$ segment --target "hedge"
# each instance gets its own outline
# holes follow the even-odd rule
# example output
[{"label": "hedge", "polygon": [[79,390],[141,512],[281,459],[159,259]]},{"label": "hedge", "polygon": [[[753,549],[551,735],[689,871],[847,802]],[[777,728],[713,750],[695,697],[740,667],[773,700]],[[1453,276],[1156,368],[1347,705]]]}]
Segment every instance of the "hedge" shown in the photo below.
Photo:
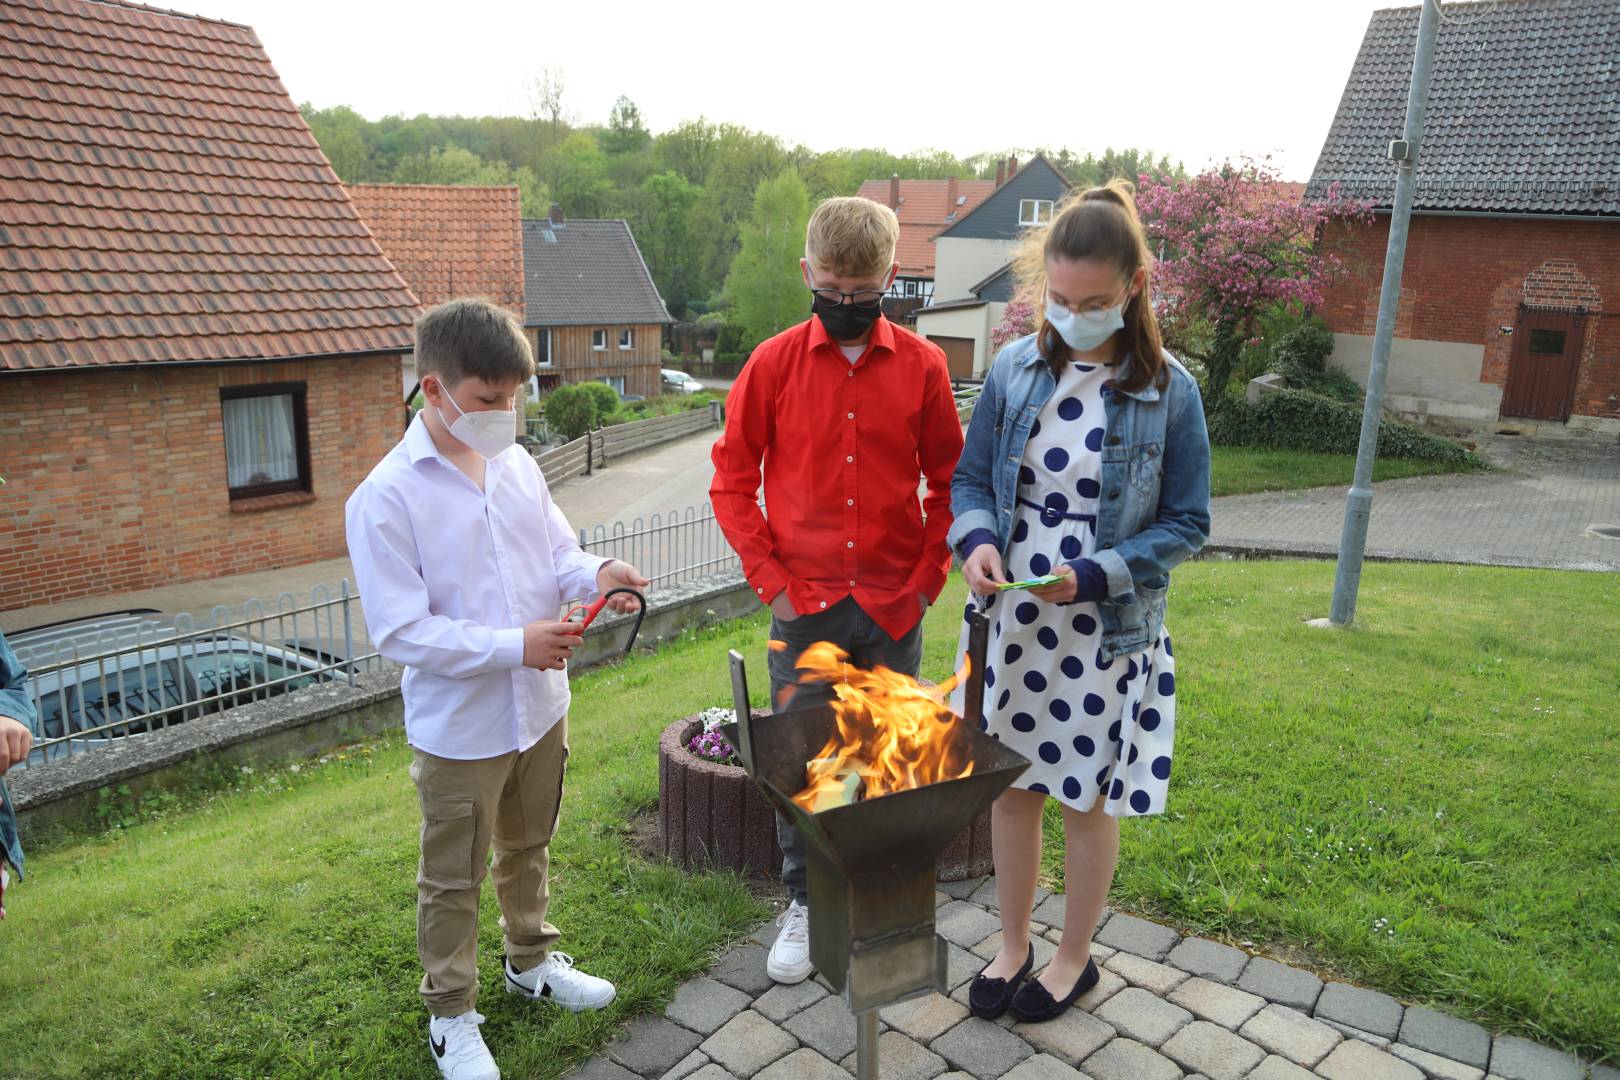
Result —
[{"label": "hedge", "polygon": [[[1358,451],[1362,409],[1319,394],[1293,390],[1279,390],[1261,397],[1256,404],[1228,397],[1210,409],[1207,420],[1212,444],[1257,447],[1353,455]],[[1377,447],[1379,457],[1408,458],[1466,465],[1480,464],[1474,454],[1460,444],[1423,431],[1411,425],[1386,417],[1380,423]]]},{"label": "hedge", "polygon": [[1272,349],[1268,370],[1283,376],[1290,388],[1314,393],[1353,405],[1359,409],[1363,401],[1363,393],[1359,385],[1343,370],[1327,366],[1327,360],[1334,348],[1334,336],[1324,323],[1317,319],[1311,319],[1284,334]]}]

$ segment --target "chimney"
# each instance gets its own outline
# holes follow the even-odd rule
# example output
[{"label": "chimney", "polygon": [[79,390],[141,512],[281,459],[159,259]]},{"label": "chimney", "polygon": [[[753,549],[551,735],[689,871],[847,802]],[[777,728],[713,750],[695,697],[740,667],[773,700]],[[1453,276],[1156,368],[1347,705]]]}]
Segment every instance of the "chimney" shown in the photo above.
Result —
[{"label": "chimney", "polygon": [[559,204],[553,203],[550,207],[548,216],[550,221],[554,226],[564,224],[565,220],[564,212]]},{"label": "chimney", "polygon": [[1011,179],[1018,171],[1018,158],[1014,155],[1008,157],[1007,172],[1007,179]]},{"label": "chimney", "polygon": [[953,217],[957,212],[958,184],[957,177],[951,176],[948,180],[946,214],[947,218]]},{"label": "chimney", "polygon": [[1006,176],[1006,163],[1005,159],[998,159],[995,185],[998,189],[1005,182]]},{"label": "chimney", "polygon": [[900,203],[900,180],[897,174],[892,174],[889,185],[889,197],[888,204],[891,209],[898,210]]}]

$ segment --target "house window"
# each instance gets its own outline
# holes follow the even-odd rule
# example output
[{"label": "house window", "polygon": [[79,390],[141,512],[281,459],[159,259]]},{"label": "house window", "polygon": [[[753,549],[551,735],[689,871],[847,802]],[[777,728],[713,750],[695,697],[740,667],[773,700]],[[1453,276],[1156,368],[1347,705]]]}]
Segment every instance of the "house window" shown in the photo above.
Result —
[{"label": "house window", "polygon": [[906,280],[904,283],[904,296],[909,298],[917,296],[917,282],[913,280]]},{"label": "house window", "polygon": [[613,388],[622,398],[625,393],[626,387],[626,380],[624,376],[607,376],[600,380]]},{"label": "house window", "polygon": [[1052,218],[1053,200],[1035,199],[1024,199],[1020,201],[1019,222],[1020,226],[1032,226],[1049,222]]},{"label": "house window", "polygon": [[619,350],[632,350],[634,347],[634,333],[632,328],[627,328],[620,331],[618,346]]},{"label": "house window", "polygon": [[310,491],[310,458],[305,383],[287,383],[223,388],[221,392],[228,489],[232,500],[299,491]]},{"label": "house window", "polygon": [[595,351],[605,351],[607,347],[607,331],[604,329],[597,329],[592,331],[592,349]]},{"label": "house window", "polygon": [[536,331],[535,346],[535,361],[537,367],[552,367],[552,362],[550,347],[550,329],[541,328]]}]

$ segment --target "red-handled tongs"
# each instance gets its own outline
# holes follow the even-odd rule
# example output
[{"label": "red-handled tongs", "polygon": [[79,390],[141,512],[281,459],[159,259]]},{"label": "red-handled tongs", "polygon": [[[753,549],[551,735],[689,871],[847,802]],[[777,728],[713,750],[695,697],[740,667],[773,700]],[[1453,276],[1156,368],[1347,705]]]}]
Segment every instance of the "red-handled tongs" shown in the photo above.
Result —
[{"label": "red-handled tongs", "polygon": [[646,610],[646,601],[642,593],[635,589],[626,587],[611,589],[589,605],[577,605],[569,610],[564,617],[564,622],[571,622],[581,615],[580,626],[581,632],[588,628],[603,609],[607,601],[614,595],[625,594],[635,597],[637,604],[636,618],[624,647],[624,655],[628,655],[639,632]]}]

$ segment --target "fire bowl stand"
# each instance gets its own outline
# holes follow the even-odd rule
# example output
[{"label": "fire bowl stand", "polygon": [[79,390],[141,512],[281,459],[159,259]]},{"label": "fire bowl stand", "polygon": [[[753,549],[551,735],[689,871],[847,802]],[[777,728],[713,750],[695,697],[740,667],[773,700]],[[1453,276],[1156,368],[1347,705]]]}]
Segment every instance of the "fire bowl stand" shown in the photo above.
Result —
[{"label": "fire bowl stand", "polygon": [[834,708],[823,704],[751,719],[744,660],[734,649],[728,654],[738,722],[722,729],[748,773],[769,800],[796,827],[807,842],[811,960],[857,1020],[857,1080],[878,1080],[878,1018],[881,1007],[946,987],[946,942],[935,933],[935,859],[955,835],[1029,766],[1026,759],[980,731],[988,624],[981,612],[970,615],[969,650],[972,669],[965,688],[963,713],[944,734],[953,752],[973,762],[971,775],[809,815],[790,798],[807,784],[806,765],[838,730]]}]

